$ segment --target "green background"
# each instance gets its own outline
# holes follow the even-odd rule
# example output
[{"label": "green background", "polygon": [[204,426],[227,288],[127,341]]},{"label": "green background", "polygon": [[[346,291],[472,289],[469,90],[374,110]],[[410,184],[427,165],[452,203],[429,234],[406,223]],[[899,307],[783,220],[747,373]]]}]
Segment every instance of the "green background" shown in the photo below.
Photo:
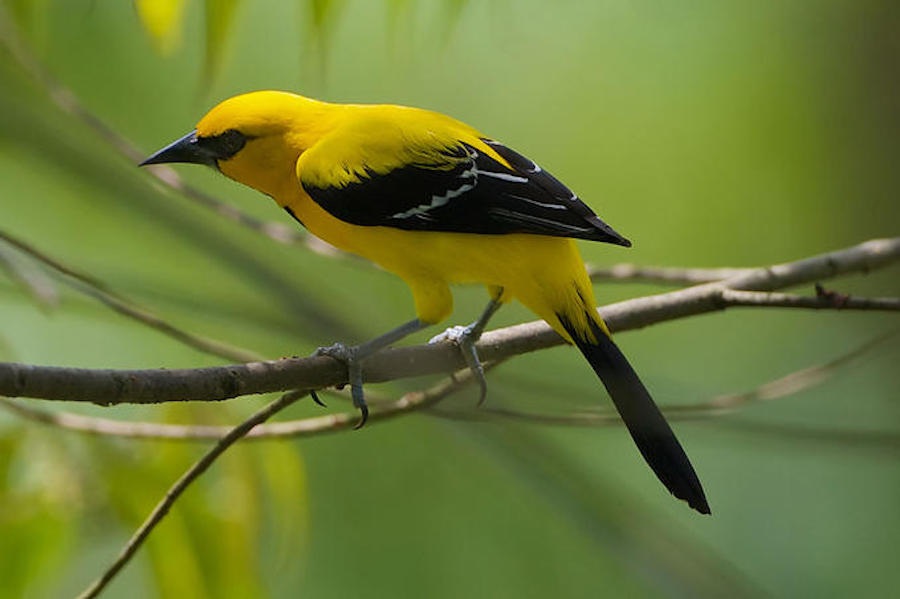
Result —
[{"label": "green background", "polygon": [[[108,125],[149,152],[186,133],[210,106],[235,93],[271,87],[342,102],[395,102],[445,111],[532,157],[578,192],[607,222],[635,242],[634,249],[583,243],[589,262],[742,267],[785,261],[899,233],[900,4],[892,1],[510,1],[189,2],[174,49],[158,53],[130,2],[20,0],[3,4],[37,59]],[[242,444],[229,450],[183,498],[108,591],[108,597],[574,597],[889,596],[900,585],[899,344],[895,339],[821,385],[777,401],[750,404],[733,414],[675,424],[706,488],[714,516],[702,517],[670,498],[643,462],[622,427],[576,428],[521,424],[507,418],[479,424],[417,414],[333,436]],[[361,341],[411,317],[412,299],[399,279],[357,261],[333,259],[271,241],[161,190],[80,121],[60,111],[6,52],[0,52],[0,226],[72,266],[91,273],[178,326],[275,357],[306,354],[332,340]],[[3,412],[0,421],[0,597],[72,597],[103,569],[169,486],[209,444],[94,438],[28,423]],[[662,406],[694,402],[722,393],[746,390],[795,370],[835,358],[898,324],[893,314],[746,309],[678,321],[623,335],[618,341]],[[44,309],[10,279],[0,277],[0,359],[38,364],[125,368],[188,367],[222,363],[113,313],[95,301],[60,287],[59,307]],[[561,415],[608,404],[598,382],[574,349],[560,348],[517,358],[490,374],[489,405]],[[216,405],[137,407],[50,406],[110,418],[224,425],[250,413],[268,398],[249,398]],[[269,200],[199,167],[178,167],[186,179],[261,219],[291,223]],[[841,292],[897,296],[899,268],[834,282]],[[453,324],[471,321],[487,300],[483,288],[458,288]],[[608,302],[661,290],[646,284],[598,285],[598,300]],[[495,327],[534,318],[516,305],[500,312]],[[470,388],[446,400],[446,406],[471,411],[476,396]],[[416,380],[372,388],[393,396],[429,383]],[[323,408],[301,401],[282,417],[320,416]],[[332,398],[329,411],[349,407]]]}]

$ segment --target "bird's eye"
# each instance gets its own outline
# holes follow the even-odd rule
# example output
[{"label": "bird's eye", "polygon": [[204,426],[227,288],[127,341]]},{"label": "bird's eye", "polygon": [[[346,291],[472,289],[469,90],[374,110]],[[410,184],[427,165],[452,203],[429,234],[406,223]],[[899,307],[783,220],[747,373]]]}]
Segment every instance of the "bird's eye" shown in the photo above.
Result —
[{"label": "bird's eye", "polygon": [[218,135],[207,137],[198,137],[197,142],[204,152],[214,160],[226,160],[231,158],[241,150],[250,138],[235,129],[230,129]]},{"label": "bird's eye", "polygon": [[243,148],[247,141],[247,137],[235,129],[230,129],[216,137],[216,144],[221,158],[230,158]]}]

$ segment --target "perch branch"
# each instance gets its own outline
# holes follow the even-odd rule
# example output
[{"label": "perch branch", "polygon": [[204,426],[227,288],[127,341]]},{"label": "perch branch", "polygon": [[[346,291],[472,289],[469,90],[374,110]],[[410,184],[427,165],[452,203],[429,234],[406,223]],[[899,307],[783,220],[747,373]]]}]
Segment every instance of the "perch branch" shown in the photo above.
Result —
[{"label": "perch branch", "polygon": [[[758,386],[749,392],[721,394],[701,403],[662,407],[662,411],[671,419],[707,418],[733,412],[750,403],[779,399],[822,384],[842,368],[858,360],[900,333],[900,329],[893,329],[828,362],[798,370]],[[43,409],[0,397],[0,405],[24,419],[76,432],[106,436],[147,439],[185,440],[190,441],[219,439],[230,430],[230,426],[189,425],[115,420]],[[600,426],[610,424],[621,424],[621,418],[610,410],[593,410],[581,413],[562,415],[533,413],[487,406],[472,410],[442,410],[432,412],[438,416],[469,420],[486,420],[510,418],[540,424],[582,426]],[[309,418],[259,425],[250,430],[244,438],[254,440],[311,435],[346,428],[356,423],[356,416],[348,414]],[[373,421],[423,407],[411,393],[398,401],[383,402],[371,413]],[[470,380],[470,371],[463,371],[455,381],[457,385],[446,389],[447,395]],[[485,364],[485,371],[497,364]],[[427,393],[435,393],[434,388]]]},{"label": "perch branch", "polygon": [[590,279],[596,281],[642,282],[684,286],[719,281],[745,274],[753,268],[698,268],[642,266],[626,263],[622,263],[607,267],[588,265],[587,269]]},{"label": "perch branch", "polygon": [[[150,403],[191,400],[218,401],[243,395],[280,391],[293,388],[321,388],[346,383],[346,368],[328,357],[286,359],[208,368],[168,370],[120,370],[50,367],[0,362],[0,395],[91,402],[107,405],[121,403]],[[726,309],[730,306],[723,298],[728,290],[769,291],[810,283],[854,272],[868,272],[900,260],[900,238],[867,241],[853,247],[789,263],[751,270],[723,281],[625,301],[603,307],[599,312],[614,332],[622,332],[662,322]],[[451,343],[389,349],[367,359],[366,376],[369,383],[457,370],[465,366],[460,355]],[[487,332],[478,343],[479,353],[485,361],[497,361],[516,355],[562,344],[563,340],[541,320]]]},{"label": "perch branch", "polygon": [[[98,435],[134,438],[200,441],[220,439],[231,430],[231,426],[187,425],[125,421],[85,416],[66,412],[49,411],[0,397],[0,405],[21,417],[33,421],[73,431]],[[354,413],[337,413],[323,416],[257,425],[244,436],[249,440],[309,436],[351,428],[358,424],[359,416]],[[428,407],[471,382],[471,372],[464,371],[424,391],[410,392],[395,400],[374,402],[369,400],[370,410],[368,422],[387,419],[409,412]],[[486,363],[483,368],[488,371],[499,363]]]}]

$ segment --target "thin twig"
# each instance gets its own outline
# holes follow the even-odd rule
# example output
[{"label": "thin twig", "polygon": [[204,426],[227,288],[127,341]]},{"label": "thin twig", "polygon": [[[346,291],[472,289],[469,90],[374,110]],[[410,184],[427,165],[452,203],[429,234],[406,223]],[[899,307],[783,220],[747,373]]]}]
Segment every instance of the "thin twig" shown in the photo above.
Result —
[{"label": "thin twig", "polygon": [[116,575],[130,560],[157,524],[161,521],[178,498],[195,479],[208,469],[211,464],[230,446],[244,436],[255,426],[265,421],[278,412],[287,407],[308,393],[307,391],[293,391],[285,394],[258,411],[246,420],[233,428],[223,437],[200,459],[179,478],[125,545],[116,559],[103,573],[100,577],[79,595],[79,599],[89,599],[97,596]]},{"label": "thin twig", "polygon": [[[1,1],[0,3],[0,42],[12,56],[27,75],[39,85],[54,104],[64,112],[71,115],[91,130],[127,161],[135,165],[145,158],[146,154],[110,127],[80,102],[75,94],[56,79],[37,61],[13,26]],[[173,168],[165,165],[156,165],[146,170],[157,184],[169,189],[231,221],[260,233],[280,243],[301,243],[314,252],[328,256],[342,256],[346,254],[313,236],[305,234],[296,227],[276,222],[266,222],[251,216],[203,191],[186,183]]]},{"label": "thin twig", "polygon": [[877,298],[860,297],[844,295],[833,297],[829,295],[805,296],[793,294],[724,289],[721,295],[722,301],[731,306],[760,307],[777,307],[811,309],[900,311],[900,298],[889,297]]},{"label": "thin twig", "polygon": [[165,321],[114,291],[107,285],[95,277],[72,268],[42,252],[29,243],[0,229],[0,240],[14,247],[51,268],[56,274],[61,275],[59,280],[80,292],[94,298],[118,313],[151,327],[184,344],[206,353],[229,360],[244,362],[258,361],[262,358],[258,353],[236,347],[226,343],[188,332]]},{"label": "thin twig", "polygon": [[[327,356],[277,360],[210,368],[163,370],[99,370],[0,363],[0,395],[74,401],[86,401],[107,405],[121,403],[153,403],[190,400],[215,401],[251,394],[281,391],[293,388],[319,389],[346,383],[346,367]],[[854,272],[868,272],[900,260],[900,238],[869,241],[850,248],[767,268],[754,269],[727,280],[625,301],[603,307],[598,311],[613,332],[619,332],[695,315],[719,311],[730,307],[721,299],[725,289],[767,291],[819,281]],[[458,370],[465,366],[454,344],[435,344],[386,350],[367,359],[365,374],[370,383]],[[563,340],[543,320],[486,332],[476,346],[484,361],[494,361],[562,344]]]},{"label": "thin twig", "polygon": [[56,289],[50,280],[40,271],[25,264],[6,247],[0,245],[0,269],[5,270],[11,278],[29,293],[41,308],[45,309],[55,308],[59,302],[59,296]]},{"label": "thin twig", "polygon": [[[721,394],[704,401],[668,406],[661,408],[669,420],[705,419],[731,413],[752,403],[775,400],[794,395],[824,382],[834,375],[838,370],[858,360],[879,346],[899,335],[900,329],[893,329],[827,362],[796,371],[760,385],[746,392]],[[558,414],[536,413],[497,407],[486,407],[476,410],[442,409],[437,413],[443,416],[465,420],[491,420],[514,419],[530,423],[590,427],[621,424],[621,418],[615,410],[603,408],[572,414]]]},{"label": "thin twig", "polygon": [[115,298],[121,301],[127,301],[103,282],[89,274],[73,269],[44,253],[28,242],[0,229],[0,240],[48,266],[55,271]]},{"label": "thin twig", "polygon": [[[213,448],[191,467],[170,489],[125,545],[117,558],[94,583],[79,595],[77,599],[89,599],[97,596],[128,562],[153,530],[165,516],[174,503],[190,484],[199,476],[231,445],[245,437],[253,435],[260,425],[272,416],[304,396],[309,391],[291,391],[255,413],[249,418],[223,435]],[[450,378],[426,390],[408,393],[396,401],[372,411],[368,420],[387,419],[406,412],[431,406],[471,381],[473,377],[468,373]],[[336,414],[336,415],[301,421],[295,421],[292,436],[303,436],[326,432],[332,432],[355,427],[359,417],[354,414]]]},{"label": "thin twig", "polygon": [[895,338],[900,334],[900,329],[894,328],[862,344],[850,351],[827,362],[790,373],[747,392],[735,394],[723,394],[709,401],[670,407],[670,413],[675,417],[696,415],[698,416],[727,413],[743,407],[746,403],[768,401],[794,395],[804,390],[823,382],[832,376],[837,370],[858,360],[886,342]]},{"label": "thin twig", "polygon": [[770,423],[731,418],[722,420],[718,423],[722,429],[755,435],[760,435],[787,440],[793,443],[799,441],[815,442],[828,446],[834,446],[842,450],[848,448],[868,450],[897,452],[900,448],[900,432],[894,430],[874,429],[863,430],[831,427],[825,428],[779,423]]}]

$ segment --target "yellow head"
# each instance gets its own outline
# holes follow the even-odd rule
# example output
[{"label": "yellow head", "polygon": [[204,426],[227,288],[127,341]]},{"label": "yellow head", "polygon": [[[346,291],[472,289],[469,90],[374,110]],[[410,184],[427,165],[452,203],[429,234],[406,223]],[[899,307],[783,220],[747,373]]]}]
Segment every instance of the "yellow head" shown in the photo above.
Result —
[{"label": "yellow head", "polygon": [[276,196],[285,191],[285,186],[296,188],[295,164],[299,156],[332,126],[332,115],[335,106],[286,92],[270,91],[257,91],[233,97],[222,102],[207,113],[198,123],[196,129],[147,158],[141,165],[182,162],[206,164],[217,168],[225,175],[271,196]]}]

